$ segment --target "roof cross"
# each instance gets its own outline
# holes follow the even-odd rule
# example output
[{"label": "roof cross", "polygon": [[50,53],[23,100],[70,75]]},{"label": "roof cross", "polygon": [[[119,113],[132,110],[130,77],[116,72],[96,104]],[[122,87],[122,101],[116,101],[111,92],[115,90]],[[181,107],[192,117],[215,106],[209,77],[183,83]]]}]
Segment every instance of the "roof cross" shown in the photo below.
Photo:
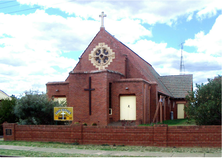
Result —
[{"label": "roof cross", "polygon": [[105,17],[107,16],[103,13],[105,12],[102,12],[101,15],[98,16],[101,17],[101,27],[104,27],[104,17]]}]

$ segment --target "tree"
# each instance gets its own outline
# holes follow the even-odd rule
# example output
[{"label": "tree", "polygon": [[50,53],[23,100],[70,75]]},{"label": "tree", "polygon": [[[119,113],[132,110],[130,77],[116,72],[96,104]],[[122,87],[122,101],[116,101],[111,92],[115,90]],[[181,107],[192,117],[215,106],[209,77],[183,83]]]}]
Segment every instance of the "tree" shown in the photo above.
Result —
[{"label": "tree", "polygon": [[197,125],[221,125],[221,76],[219,76],[212,79],[208,79],[208,82],[205,86],[202,82],[200,85],[196,84],[197,89],[193,92],[189,92],[189,93],[186,97],[187,102],[187,106],[185,107],[185,111],[189,118],[193,118],[195,121]]},{"label": "tree", "polygon": [[[16,99],[16,98],[12,96],[11,99],[3,99],[0,103],[0,125],[4,123],[4,122],[13,123],[17,122],[18,121],[18,117],[15,116],[17,115],[15,115],[13,110],[14,110]],[[2,135],[2,126],[0,130],[0,135]]]},{"label": "tree", "polygon": [[19,124],[31,125],[35,125],[40,124],[45,125],[54,124],[53,111],[55,106],[56,107],[60,107],[65,105],[63,104],[59,104],[59,103],[48,99],[47,95],[45,94],[39,94],[39,92],[37,91],[27,91],[26,93],[25,91],[25,96],[22,97],[16,101],[16,105],[14,109],[15,116],[16,115],[19,119]]},{"label": "tree", "polygon": [[15,106],[16,99],[15,97],[11,97],[11,99],[3,99],[0,103],[0,124],[4,123],[6,121],[9,123],[15,123],[18,119],[15,115],[13,111],[13,110]]}]

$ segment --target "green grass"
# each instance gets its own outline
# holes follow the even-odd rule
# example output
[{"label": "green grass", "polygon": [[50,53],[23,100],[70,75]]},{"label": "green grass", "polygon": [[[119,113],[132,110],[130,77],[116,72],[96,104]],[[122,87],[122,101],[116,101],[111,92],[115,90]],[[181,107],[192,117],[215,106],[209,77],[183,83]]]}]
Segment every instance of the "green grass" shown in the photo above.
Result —
[{"label": "green grass", "polygon": [[[189,126],[196,125],[194,120],[182,119],[177,119],[173,120],[167,120],[162,122],[164,123],[156,123],[159,124],[167,124],[169,126]],[[139,126],[152,126],[155,124],[142,124]]]},{"label": "green grass", "polygon": [[57,153],[45,152],[29,151],[13,150],[6,150],[0,149],[0,155],[5,156],[14,156],[31,157],[112,157],[109,155],[98,155],[82,154],[75,154],[61,153]]},{"label": "green grass", "polygon": [[163,147],[159,147],[139,146],[115,146],[111,145],[107,146],[101,145],[74,145],[62,143],[48,142],[34,142],[16,141],[0,141],[0,145],[6,145],[25,146],[37,147],[56,148],[61,148],[70,149],[75,148],[73,149],[97,150],[116,151],[128,151],[147,152],[177,152],[182,153],[180,152],[195,153],[221,153],[221,148],[202,148],[198,147],[186,148],[179,147],[181,148]]},{"label": "green grass", "polygon": [[196,125],[194,120],[187,121],[189,120],[187,119],[178,119],[174,120],[169,120],[163,121],[163,123],[168,125],[169,126],[183,126]]}]

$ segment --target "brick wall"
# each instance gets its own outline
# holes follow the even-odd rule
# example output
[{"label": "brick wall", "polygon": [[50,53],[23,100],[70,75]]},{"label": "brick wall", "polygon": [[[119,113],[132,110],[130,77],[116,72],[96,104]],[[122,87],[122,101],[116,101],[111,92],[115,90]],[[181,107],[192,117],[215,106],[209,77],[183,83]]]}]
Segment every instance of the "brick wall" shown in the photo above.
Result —
[{"label": "brick wall", "polygon": [[69,100],[69,82],[52,82],[50,83],[45,84],[47,85],[47,94],[49,98],[56,97],[66,97],[67,99],[67,104]]},{"label": "brick wall", "polygon": [[177,146],[188,147],[192,146],[207,147],[221,147],[221,126],[174,126],[176,127],[173,126],[169,127],[168,128],[168,133],[167,138],[168,142],[168,146]]},{"label": "brick wall", "polygon": [[[140,122],[143,121],[143,123],[147,123],[149,122],[145,122],[144,116],[145,116],[149,115],[146,113],[147,111],[143,108],[146,107],[148,108],[149,102],[150,101],[148,101],[144,103],[144,98],[146,98],[147,97],[143,95],[147,93],[143,93],[144,89],[144,84],[147,84],[147,88],[148,87],[148,83],[141,79],[121,79],[123,80],[118,80],[114,81],[113,86],[113,112],[115,115],[113,116],[113,120],[116,121],[118,121],[120,117],[120,96],[131,95],[137,96],[136,97],[136,121]],[[147,92],[149,93],[148,89]],[[125,88],[128,87],[128,89]],[[144,113],[145,112],[145,115]]]},{"label": "brick wall", "polygon": [[[157,125],[153,127],[147,127],[137,126],[133,127],[127,126],[122,127],[96,126],[69,125],[20,125],[8,123],[3,123],[4,133],[4,141],[20,140],[33,141],[60,142],[71,143],[78,142],[81,144],[103,144],[130,145],[149,146],[190,147],[196,146],[199,147],[221,147],[221,126],[172,126],[168,127],[167,125]],[[6,135],[6,129],[12,131],[11,135]]]}]

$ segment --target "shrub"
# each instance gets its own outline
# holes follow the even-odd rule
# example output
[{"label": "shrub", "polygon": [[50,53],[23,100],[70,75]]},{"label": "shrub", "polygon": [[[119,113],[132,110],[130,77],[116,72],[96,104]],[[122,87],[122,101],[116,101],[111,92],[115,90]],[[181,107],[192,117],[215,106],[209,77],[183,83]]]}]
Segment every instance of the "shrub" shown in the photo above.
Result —
[{"label": "shrub", "polygon": [[13,112],[16,103],[16,99],[15,97],[11,97],[11,99],[3,99],[0,103],[0,124],[4,123],[6,121],[9,123],[14,123],[18,121],[18,119],[14,113],[14,110]]},{"label": "shrub", "polygon": [[97,123],[92,123],[92,126],[97,126]]},{"label": "shrub", "polygon": [[42,93],[41,94],[37,91],[26,91],[24,96],[17,100],[16,103],[14,110],[15,115],[19,118],[19,120],[18,124],[27,125],[35,125],[40,124],[45,125],[52,124],[56,123],[54,121],[53,115],[54,107],[59,107],[64,106],[58,103],[48,99],[47,95]]},{"label": "shrub", "polygon": [[185,106],[185,111],[188,117],[189,118],[193,118],[195,121],[197,125],[220,125],[221,123],[221,76],[219,76],[212,79],[208,79],[208,82],[205,86],[203,83],[200,85],[196,84],[197,89],[193,92],[188,92],[190,93],[186,96],[186,100],[188,101],[186,108]]},{"label": "shrub", "polygon": [[11,99],[3,99],[0,103],[0,135],[3,135],[3,129],[2,124],[5,122],[12,123],[16,123],[18,121],[18,117],[16,117],[15,113],[14,115],[14,110],[16,99],[16,98],[12,96]]}]

